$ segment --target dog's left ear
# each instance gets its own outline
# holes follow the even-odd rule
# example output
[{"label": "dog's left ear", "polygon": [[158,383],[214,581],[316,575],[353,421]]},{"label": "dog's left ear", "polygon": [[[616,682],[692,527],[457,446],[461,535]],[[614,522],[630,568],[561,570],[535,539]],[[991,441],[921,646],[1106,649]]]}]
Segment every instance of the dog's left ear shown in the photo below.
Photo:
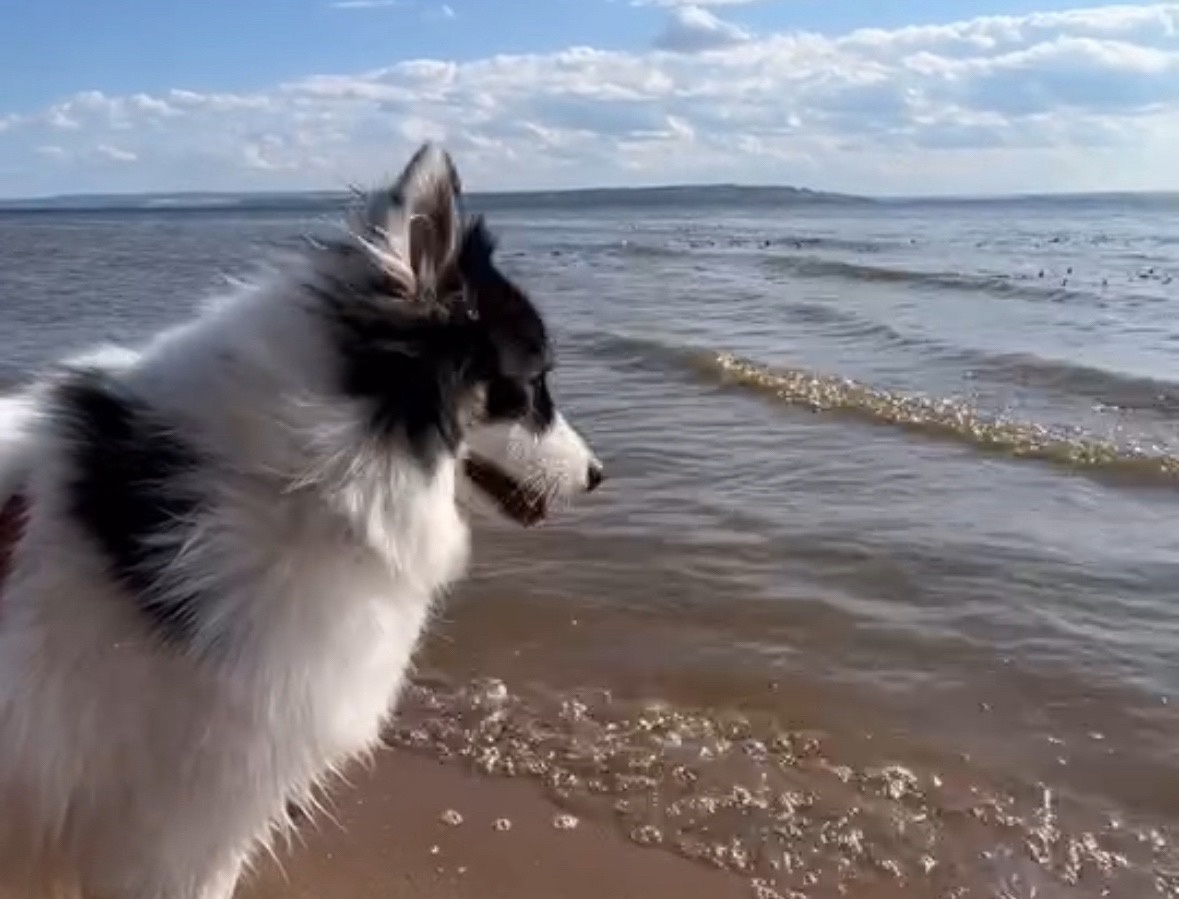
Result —
[{"label": "dog's left ear", "polygon": [[360,230],[366,241],[378,251],[393,274],[403,281],[408,297],[423,299],[436,295],[439,279],[456,257],[459,240],[459,221],[458,200],[462,186],[450,155],[435,144],[425,144],[413,156],[397,180],[390,186],[368,194],[361,214]]}]

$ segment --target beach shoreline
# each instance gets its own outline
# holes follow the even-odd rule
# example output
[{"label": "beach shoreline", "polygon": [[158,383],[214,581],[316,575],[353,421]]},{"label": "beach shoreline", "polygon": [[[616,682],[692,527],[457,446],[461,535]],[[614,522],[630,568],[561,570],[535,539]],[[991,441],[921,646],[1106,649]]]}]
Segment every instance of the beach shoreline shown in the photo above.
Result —
[{"label": "beach shoreline", "polygon": [[277,849],[277,859],[263,859],[239,890],[240,899],[396,899],[415,896],[424,899],[522,899],[559,896],[569,899],[634,899],[651,896],[724,899],[756,895],[748,879],[632,843],[604,822],[570,816],[544,796],[536,782],[479,775],[460,766],[402,749],[382,748],[371,766],[350,772],[350,785],[333,790],[329,798],[330,818],[320,814],[302,825],[292,847]]}]

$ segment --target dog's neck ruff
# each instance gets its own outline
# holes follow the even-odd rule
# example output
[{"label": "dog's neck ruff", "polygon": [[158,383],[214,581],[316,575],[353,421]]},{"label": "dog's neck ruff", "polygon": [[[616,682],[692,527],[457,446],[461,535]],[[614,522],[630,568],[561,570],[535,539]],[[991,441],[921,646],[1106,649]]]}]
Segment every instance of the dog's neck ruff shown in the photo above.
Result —
[{"label": "dog's neck ruff", "polygon": [[28,516],[28,502],[23,493],[18,492],[11,496],[0,511],[0,598],[2,598],[4,586],[11,568],[17,545],[23,535]]}]

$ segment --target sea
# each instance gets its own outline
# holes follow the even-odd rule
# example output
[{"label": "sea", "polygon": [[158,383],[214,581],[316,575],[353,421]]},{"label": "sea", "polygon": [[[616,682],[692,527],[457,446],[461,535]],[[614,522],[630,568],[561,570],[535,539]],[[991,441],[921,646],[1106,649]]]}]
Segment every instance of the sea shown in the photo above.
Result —
[{"label": "sea", "polygon": [[[921,899],[1179,896],[1179,196],[1130,195],[867,201],[779,191],[679,190],[473,198],[500,237],[500,259],[545,312],[557,343],[556,399],[606,462],[607,484],[536,529],[479,520],[472,575],[437,617],[388,742],[497,777],[524,778],[572,813],[605,821],[632,841],[737,873],[761,899],[840,896]],[[11,385],[100,340],[136,341],[180,319],[272,252],[338,226],[339,209],[321,197],[278,204],[244,198],[191,203],[0,210],[0,380]]]}]

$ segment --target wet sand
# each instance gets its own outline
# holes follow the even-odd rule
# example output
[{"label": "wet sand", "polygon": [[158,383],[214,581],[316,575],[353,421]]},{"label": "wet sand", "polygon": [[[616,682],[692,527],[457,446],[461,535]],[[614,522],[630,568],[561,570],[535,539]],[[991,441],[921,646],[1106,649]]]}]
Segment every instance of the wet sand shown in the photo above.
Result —
[{"label": "wet sand", "polygon": [[[747,880],[657,851],[636,846],[602,823],[578,818],[576,826],[565,830],[554,822],[565,812],[544,798],[533,783],[483,777],[404,750],[382,750],[371,769],[352,773],[351,786],[332,792],[333,821],[322,816],[302,826],[302,843],[278,854],[282,866],[268,859],[240,890],[240,899],[396,899],[415,896],[424,899],[526,899],[533,896],[572,899],[638,899],[653,896],[718,899],[756,895]],[[462,816],[461,824],[446,823],[444,816],[452,810]],[[509,829],[496,829],[501,818],[510,822]]]}]

